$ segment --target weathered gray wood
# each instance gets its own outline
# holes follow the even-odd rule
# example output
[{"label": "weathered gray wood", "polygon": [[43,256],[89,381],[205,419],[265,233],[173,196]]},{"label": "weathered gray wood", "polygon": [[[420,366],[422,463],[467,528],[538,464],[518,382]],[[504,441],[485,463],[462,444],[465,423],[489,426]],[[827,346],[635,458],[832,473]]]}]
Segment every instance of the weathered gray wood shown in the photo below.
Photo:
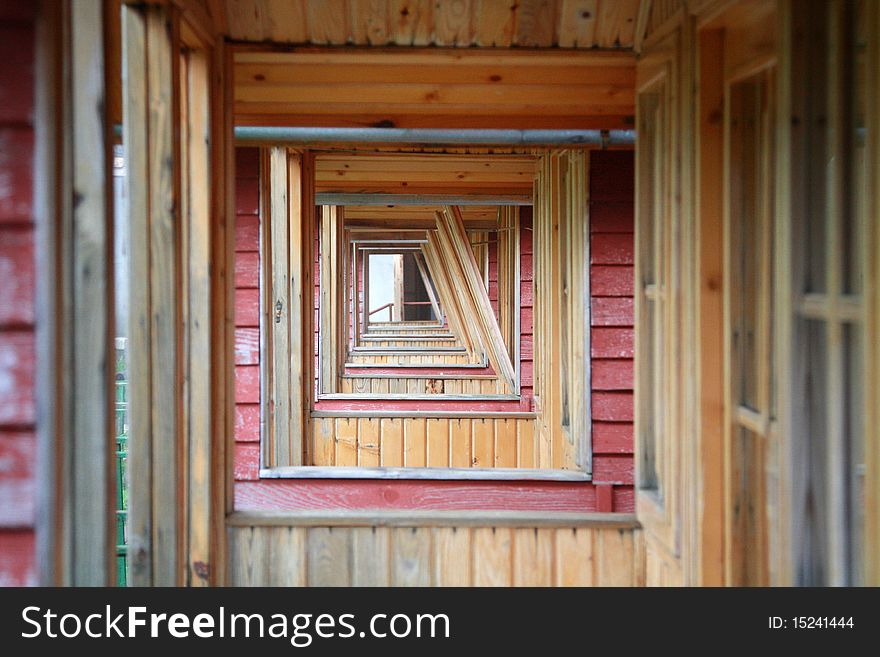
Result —
[{"label": "weathered gray wood", "polygon": [[326,525],[331,523],[326,523],[323,527],[319,526],[310,529],[308,533],[308,586],[351,586],[351,532],[336,530]]},{"label": "weathered gray wood", "polygon": [[306,539],[307,529],[298,527],[280,526],[270,528],[268,551],[268,564],[269,574],[267,584],[274,586],[306,586]]},{"label": "weathered gray wood", "polygon": [[140,282],[150,280],[148,199],[149,177],[147,143],[147,90],[145,74],[146,52],[145,20],[141,9],[125,5],[123,9],[123,140],[125,145],[126,173],[125,182],[128,201],[127,221],[130,243],[144,245],[129,254],[129,333],[127,341],[129,413],[128,470],[130,503],[127,516],[127,536],[129,543],[129,582],[135,586],[149,586],[152,582],[152,505],[146,501],[152,497],[152,440],[151,331],[149,287]]},{"label": "weathered gray wood", "polygon": [[390,533],[388,529],[379,527],[359,527],[351,529],[352,541],[352,578],[351,585],[356,586],[389,586],[391,580],[389,570],[390,565],[389,544]]},{"label": "weathered gray wood", "polygon": [[293,465],[291,414],[291,341],[295,320],[299,318],[291,304],[291,272],[289,228],[293,222],[288,214],[290,208],[288,196],[289,189],[287,152],[286,148],[272,147],[264,159],[268,169],[267,197],[264,202],[268,217],[268,225],[264,230],[269,246],[263,250],[269,262],[263,269],[267,278],[264,284],[270,291],[264,302],[266,306],[263,320],[267,337],[269,369],[268,399],[263,407],[268,415],[268,464]]},{"label": "weathered gray wood", "polygon": [[[238,511],[227,517],[227,524],[231,527],[271,526],[311,527],[324,528],[325,532],[309,537],[309,549],[311,554],[314,540],[316,547],[323,549],[329,535],[328,527],[529,527],[590,527],[616,529],[636,529],[640,526],[635,514],[615,513],[509,511],[499,510],[450,511],[438,510],[365,510],[266,511]],[[309,559],[310,585],[315,585],[311,578],[313,564]]]},{"label": "weathered gray wood", "polygon": [[392,586],[429,586],[431,582],[431,548],[432,536],[430,528],[397,528],[392,530],[392,541],[393,545],[392,560]]},{"label": "weathered gray wood", "polygon": [[[149,207],[151,355],[152,415],[152,479],[153,581],[154,585],[172,586],[178,583],[178,430],[178,413],[174,410],[180,408],[180,384],[178,370],[179,291],[177,278],[179,237],[179,153],[175,147],[178,129],[175,122],[179,107],[177,88],[178,62],[174,40],[175,33],[166,7],[148,6],[144,8],[146,20],[146,73],[148,92],[148,142]],[[132,285],[142,285],[144,281],[132,281]]]},{"label": "weathered gray wood", "polygon": [[74,585],[106,585],[113,582],[110,574],[113,516],[109,462],[113,453],[112,415],[110,401],[114,383],[111,332],[112,273],[107,255],[112,234],[108,184],[111,179],[109,153],[106,137],[103,19],[103,3],[99,0],[70,3],[70,111],[72,135],[71,169],[73,189],[71,251],[73,306],[69,325],[64,328],[73,332],[72,423],[70,439],[64,447],[72,452],[71,490],[73,514],[70,518],[72,559],[70,583]]}]

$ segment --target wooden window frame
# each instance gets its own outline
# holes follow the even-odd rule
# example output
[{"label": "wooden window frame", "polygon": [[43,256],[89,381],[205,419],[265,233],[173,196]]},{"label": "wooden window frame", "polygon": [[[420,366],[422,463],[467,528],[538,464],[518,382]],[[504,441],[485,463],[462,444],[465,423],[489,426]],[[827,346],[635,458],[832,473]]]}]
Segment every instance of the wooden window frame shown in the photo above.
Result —
[{"label": "wooden window frame", "polygon": [[[303,465],[311,461],[308,451],[311,417],[457,417],[465,419],[536,417],[535,413],[521,411],[408,411],[402,412],[351,411],[339,415],[332,411],[315,411],[312,403],[339,395],[314,389],[311,384],[298,386],[303,395],[302,406],[305,410],[297,425],[286,419],[277,418],[278,374],[266,373],[262,405],[260,478],[348,479],[353,478],[384,479],[544,480],[578,482],[591,480],[591,419],[589,413],[589,358],[583,356],[583,368],[574,368],[583,373],[583,422],[580,429],[559,426],[551,430],[565,432],[561,438],[569,447],[557,457],[559,464],[549,468],[453,468],[391,467],[368,471],[337,466],[321,466]],[[284,175],[280,161],[273,164],[273,160],[289,150],[285,147],[270,147],[271,157],[263,157],[264,167],[269,167],[268,175],[263,176],[263,215],[267,218],[262,229],[261,250],[263,254],[262,276],[267,293],[261,300],[263,363],[270,363],[269,358],[285,363],[301,360],[303,364],[303,381],[310,381],[305,372],[312,359],[309,353],[301,353],[298,360],[292,351],[280,354],[274,350],[277,346],[265,328],[276,321],[277,290],[272,291],[272,280],[279,280],[280,273],[273,271],[271,254],[273,237],[278,219],[299,217],[305,231],[316,227],[312,214],[301,210],[315,206],[304,201],[296,202],[297,197],[314,199],[314,179],[309,180],[303,168],[295,175],[289,171]],[[580,312],[569,312],[567,330],[579,332],[583,340],[583,354],[589,354],[589,307],[589,263],[588,165],[589,149],[570,150],[573,171],[579,171],[580,185],[564,197],[558,195],[559,212],[574,217],[578,207],[583,214],[571,221],[581,221],[580,239],[566,245],[583,265],[583,280],[578,288],[571,288],[582,304]],[[465,234],[460,216],[451,208],[450,217],[438,217],[438,227],[446,232],[438,243],[454,248],[457,243],[455,234],[449,223],[458,224],[459,235]],[[286,422],[287,432],[293,432],[295,426],[302,427],[297,436],[290,439],[291,449],[286,453],[278,454],[276,436],[282,435]],[[487,293],[482,281],[466,279],[458,291],[458,295]],[[307,256],[300,253],[298,265],[304,267],[301,279],[305,280],[305,271],[313,267],[311,246]],[[314,308],[309,308],[311,295],[303,292],[301,317],[315,316]],[[349,268],[352,264],[351,245],[343,243],[338,252]],[[519,400],[519,368],[517,363],[515,375],[516,394],[502,396],[511,401]],[[573,270],[576,263],[569,258],[566,267],[559,267],[559,259],[554,260],[557,269]],[[566,383],[577,377],[573,370],[563,370]],[[304,328],[302,345],[312,336],[311,328]],[[295,157],[306,158],[310,154],[291,151]],[[294,248],[285,255],[294,264]],[[519,253],[512,269],[519,272]],[[503,349],[504,357],[510,359],[506,343]],[[294,184],[299,184],[300,192],[291,191]],[[515,296],[519,299],[519,285],[515,285]],[[348,330],[341,335],[348,344]],[[275,235],[274,240],[284,240],[283,236]],[[559,187],[569,184],[560,179]],[[569,435],[579,430],[580,436]],[[301,461],[292,460],[302,454]],[[303,290],[312,289],[303,283]],[[303,239],[302,244],[314,244]],[[517,316],[513,324],[520,324]],[[485,398],[502,397],[480,395]],[[326,338],[320,344],[327,345]],[[512,351],[518,355],[518,347]],[[347,305],[347,291],[344,297]]]}]

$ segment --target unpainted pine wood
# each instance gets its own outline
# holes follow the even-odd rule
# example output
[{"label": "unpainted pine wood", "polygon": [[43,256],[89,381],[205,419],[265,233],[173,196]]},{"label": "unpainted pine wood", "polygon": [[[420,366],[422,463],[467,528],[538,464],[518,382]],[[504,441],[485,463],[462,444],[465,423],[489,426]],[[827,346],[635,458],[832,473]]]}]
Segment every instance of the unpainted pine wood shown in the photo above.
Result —
[{"label": "unpainted pine wood", "polygon": [[601,48],[617,48],[624,44],[631,45],[633,41],[635,26],[640,0],[602,0],[600,4],[595,33],[595,44]]},{"label": "unpainted pine wood", "polygon": [[308,530],[307,550],[308,580],[308,586],[351,586],[351,565],[352,535],[350,530],[330,527],[315,527]]},{"label": "unpainted pine wood", "polygon": [[350,18],[346,9],[346,3],[340,2],[313,2],[309,1],[305,3],[306,15],[306,21],[309,31],[309,41],[316,44],[339,45],[345,45],[351,33],[349,25]]},{"label": "unpainted pine wood", "polygon": [[406,418],[404,421],[404,465],[407,467],[425,467],[427,464],[427,424],[428,420],[425,418]]},{"label": "unpainted pine wood", "polygon": [[615,529],[597,529],[594,535],[595,539],[594,552],[596,556],[596,585],[601,586],[632,586],[634,582],[634,555],[633,532]]},{"label": "unpainted pine wood", "polygon": [[450,467],[450,450],[449,446],[450,426],[450,420],[443,418],[428,418],[426,421],[426,459],[428,467]]},{"label": "unpainted pine wood", "polygon": [[351,16],[351,35],[354,43],[373,46],[384,45],[388,42],[390,37],[389,4],[386,0],[350,0],[349,5]]},{"label": "unpainted pine wood", "polygon": [[493,421],[494,443],[494,467],[509,468],[517,467],[517,426],[523,421],[509,418],[498,418]]},{"label": "unpainted pine wood", "polygon": [[480,527],[472,530],[473,549],[473,586],[509,586],[513,585],[512,570],[512,547],[513,537],[511,528]]},{"label": "unpainted pine wood", "polygon": [[335,465],[335,436],[336,434],[334,418],[316,418],[313,422],[313,436],[312,461],[311,465],[322,466]]},{"label": "unpainted pine wood", "polygon": [[557,530],[546,528],[523,528],[513,530],[513,585],[523,587],[552,586],[554,582],[555,558],[555,535]]},{"label": "unpainted pine wood", "polygon": [[472,432],[472,451],[471,466],[477,468],[486,468],[495,467],[494,458],[494,429],[495,421],[491,419],[480,418],[471,420]]},{"label": "unpainted pine wood", "polygon": [[497,2],[493,0],[472,0],[474,4],[474,22],[473,26],[474,38],[474,45],[485,47],[491,46],[505,48],[510,47],[513,43],[516,30],[516,22],[518,5],[504,2]]},{"label": "unpainted pine wood", "polygon": [[595,42],[595,36],[598,0],[561,0],[559,29],[558,34],[558,46],[565,48],[592,47]]},{"label": "unpainted pine wood", "polygon": [[593,586],[595,581],[594,546],[594,534],[596,530],[589,528],[561,528],[556,530],[554,559],[555,565],[554,586]]},{"label": "unpainted pine wood", "polygon": [[537,445],[535,438],[535,431],[536,421],[532,419],[520,420],[516,422],[516,442],[517,458],[516,467],[525,468],[538,468]]},{"label": "unpainted pine wood", "polygon": [[391,586],[391,576],[390,572],[391,556],[390,552],[391,530],[387,528],[375,527],[359,527],[350,529],[352,544],[352,586]]},{"label": "unpainted pine wood", "polygon": [[206,51],[189,51],[186,82],[188,110],[186,159],[188,170],[186,209],[188,303],[186,328],[188,371],[186,407],[187,411],[188,475],[189,489],[187,581],[192,585],[207,585],[208,581],[194,565],[198,563],[211,564],[211,466],[212,376],[204,376],[205,364],[211,362],[211,322],[210,237],[211,209],[208,195],[202,191],[210,188],[210,67]]},{"label": "unpainted pine wood", "polygon": [[[381,420],[374,418],[359,418],[352,421],[357,423],[357,435],[358,465],[365,467],[375,467],[381,465],[381,451],[383,442]],[[337,465],[342,465],[342,463],[337,462]]]},{"label": "unpainted pine wood", "polygon": [[359,419],[353,418],[335,418],[335,434],[333,438],[335,443],[335,450],[333,463],[330,465],[349,466],[354,466],[358,465],[358,447]]},{"label": "unpainted pine wood", "polygon": [[456,2],[436,3],[434,9],[433,17],[434,23],[434,44],[440,46],[454,46],[465,47],[471,45],[472,37],[471,33],[472,25],[471,18],[472,4],[473,0],[460,0]]},{"label": "unpainted pine wood", "polygon": [[473,585],[472,543],[473,529],[461,527],[436,527],[431,530],[433,537],[433,586],[469,586]]},{"label": "unpainted pine wood", "polygon": [[449,466],[467,468],[472,467],[472,439],[471,435],[472,423],[470,419],[449,419]]},{"label": "unpainted pine wood", "polygon": [[393,586],[429,586],[431,582],[432,529],[426,527],[414,528],[397,528],[391,529],[392,535],[391,541],[393,546],[391,582]]},{"label": "unpainted pine wood", "polygon": [[384,418],[380,420],[380,441],[381,465],[384,467],[399,467],[403,466],[403,449],[404,445],[403,434],[403,424],[404,420],[400,418]]}]

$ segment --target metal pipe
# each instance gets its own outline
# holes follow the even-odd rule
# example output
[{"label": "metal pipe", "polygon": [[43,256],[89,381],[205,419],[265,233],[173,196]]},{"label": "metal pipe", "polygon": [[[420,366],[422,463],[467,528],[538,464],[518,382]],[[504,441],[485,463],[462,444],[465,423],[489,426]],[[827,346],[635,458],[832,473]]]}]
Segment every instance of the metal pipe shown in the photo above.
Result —
[{"label": "metal pipe", "polygon": [[572,130],[462,129],[329,127],[295,127],[237,126],[234,130],[236,141],[252,143],[296,144],[321,143],[398,143],[432,145],[509,145],[532,146],[565,145],[631,145],[635,143],[636,130]]}]

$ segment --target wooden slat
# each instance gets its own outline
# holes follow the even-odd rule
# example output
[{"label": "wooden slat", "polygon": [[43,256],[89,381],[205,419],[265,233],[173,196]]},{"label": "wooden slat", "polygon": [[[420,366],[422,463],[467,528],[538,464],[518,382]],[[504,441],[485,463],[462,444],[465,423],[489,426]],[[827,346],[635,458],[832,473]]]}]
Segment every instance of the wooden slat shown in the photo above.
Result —
[{"label": "wooden slat", "polygon": [[351,563],[350,558],[352,537],[349,531],[328,527],[316,527],[309,530],[307,544],[307,557],[308,571],[307,580],[309,586],[351,586]]},{"label": "wooden slat", "polygon": [[[454,57],[449,52],[424,50],[367,52],[355,58],[347,54],[304,50],[296,53],[241,52],[237,55],[235,109],[240,124],[321,125],[391,124],[397,127],[435,126],[452,127],[626,127],[625,117],[632,115],[634,107],[634,67],[630,54],[528,54],[507,52],[503,55],[477,51],[458,51]],[[554,27],[552,16],[547,24],[551,38]],[[486,84],[491,85],[492,93],[486,94]]]},{"label": "wooden slat", "polygon": [[268,396],[265,407],[268,417],[267,464],[290,465],[300,464],[297,456],[301,451],[294,448],[294,433],[298,428],[292,422],[292,395],[299,382],[292,380],[291,364],[296,355],[292,343],[299,317],[291,288],[298,276],[291,277],[291,246],[298,241],[291,239],[291,229],[298,219],[289,215],[291,208],[288,154],[286,148],[274,147],[265,152],[263,160],[268,183],[264,188],[264,227],[263,254],[270,264],[264,270],[267,277],[263,288],[269,291],[264,300],[263,325],[267,334],[267,359],[269,366]]},{"label": "wooden slat", "polygon": [[[125,73],[123,89],[124,141],[127,146],[126,170],[126,191],[128,199],[128,228],[131,244],[149,245],[149,181],[147,81],[145,75],[146,40],[145,19],[141,11],[125,6],[122,15],[124,37],[122,42]],[[152,417],[151,413],[152,387],[150,383],[151,333],[149,286],[132,284],[129,289],[128,382],[130,424],[128,452],[129,494],[132,500],[150,500],[152,493]],[[130,548],[129,581],[134,586],[150,585],[152,581],[152,504],[136,502],[129,507],[126,530]],[[149,249],[132,249],[129,261],[129,275],[133,281],[147,281],[150,277]]]},{"label": "wooden slat", "polygon": [[189,452],[187,461],[189,486],[188,535],[187,581],[193,585],[206,585],[208,581],[204,568],[197,568],[196,564],[211,564],[211,511],[212,507],[211,464],[212,376],[204,376],[206,363],[211,363],[211,282],[210,278],[211,250],[210,240],[211,210],[209,196],[202,191],[210,188],[211,140],[212,128],[210,122],[210,71],[208,57],[204,51],[190,51],[187,55],[187,78],[181,81],[186,93],[188,122],[184,124],[186,149],[186,213],[184,217],[188,288],[185,292],[188,299],[185,330],[187,345],[186,440]]},{"label": "wooden slat", "polygon": [[352,543],[352,586],[387,586],[391,585],[390,565],[392,561],[390,553],[391,532],[386,528],[365,527],[351,529]]},{"label": "wooden slat", "polygon": [[110,398],[113,393],[111,326],[112,273],[109,269],[107,256],[112,238],[108,183],[110,179],[109,151],[106,136],[103,18],[103,4],[96,0],[70,5],[69,60],[70,85],[69,89],[70,171],[74,204],[66,220],[72,222],[72,231],[65,243],[71,268],[69,272],[73,295],[69,323],[64,329],[73,332],[72,353],[64,355],[67,367],[72,367],[70,423],[62,429],[69,437],[69,444],[61,446],[71,454],[65,460],[73,469],[67,475],[69,538],[60,544],[70,551],[69,583],[76,585],[107,585],[112,583],[109,549],[113,540],[110,492],[114,489],[110,482],[112,445]]},{"label": "wooden slat", "polygon": [[509,586],[513,585],[512,550],[512,543],[513,539],[512,530],[508,528],[483,527],[472,529],[473,539],[473,586]]},{"label": "wooden slat", "polygon": [[430,567],[432,528],[414,528],[399,528],[391,530],[393,549],[391,558],[392,566],[391,585],[396,586],[427,586],[431,584],[431,571]]},{"label": "wooden slat", "polygon": [[558,530],[550,529],[525,528],[513,530],[514,543],[513,554],[513,585],[527,587],[550,586],[554,584],[553,577],[555,550],[555,536]]},{"label": "wooden slat", "polygon": [[472,581],[472,557],[471,542],[472,530],[465,527],[438,527],[433,529],[433,586],[470,586]]},{"label": "wooden slat", "polygon": [[455,267],[467,286],[468,295],[460,295],[461,301],[468,303],[467,310],[479,320],[477,327],[482,342],[493,368],[508,386],[508,390],[514,390],[516,375],[488,297],[488,293],[480,278],[476,261],[457,207],[447,206],[442,213],[437,214],[439,243],[444,249],[446,258]]},{"label": "wooden slat", "polygon": [[177,495],[179,472],[178,411],[180,404],[178,365],[178,335],[179,307],[177,281],[179,204],[174,201],[178,198],[179,162],[175,146],[179,134],[174,119],[179,111],[178,86],[178,63],[174,24],[163,7],[146,7],[146,80],[149,91],[148,134],[149,215],[151,348],[152,476],[152,494],[149,498],[152,505],[153,585],[175,585],[178,581],[178,511]]},{"label": "wooden slat", "polygon": [[306,575],[306,548],[307,530],[299,527],[277,527],[272,529],[268,537],[267,559],[270,579],[266,584],[288,587],[305,586],[307,582]]}]

